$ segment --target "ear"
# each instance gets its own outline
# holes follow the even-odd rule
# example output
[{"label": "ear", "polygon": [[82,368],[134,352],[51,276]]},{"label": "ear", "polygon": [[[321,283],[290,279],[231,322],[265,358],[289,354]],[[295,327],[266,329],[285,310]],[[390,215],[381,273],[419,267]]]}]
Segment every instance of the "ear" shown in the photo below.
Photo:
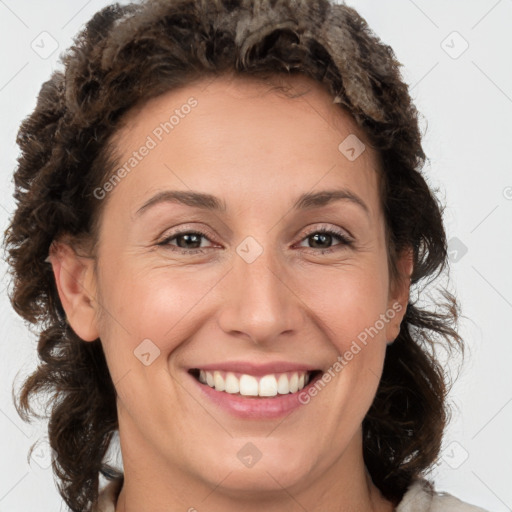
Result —
[{"label": "ear", "polygon": [[76,334],[85,341],[95,341],[99,336],[97,325],[97,316],[98,304],[96,300],[96,292],[93,259],[78,255],[70,243],[55,240],[50,247],[49,261],[52,265],[57,288],[61,303],[65,311],[68,323]]},{"label": "ear", "polygon": [[386,333],[388,344],[392,343],[396,338],[400,331],[400,325],[405,314],[409,299],[410,285],[411,276],[413,271],[413,251],[411,247],[402,251],[399,255],[396,265],[398,274],[394,281],[390,283],[390,289],[388,301],[388,311],[386,315],[390,320],[386,327]]}]

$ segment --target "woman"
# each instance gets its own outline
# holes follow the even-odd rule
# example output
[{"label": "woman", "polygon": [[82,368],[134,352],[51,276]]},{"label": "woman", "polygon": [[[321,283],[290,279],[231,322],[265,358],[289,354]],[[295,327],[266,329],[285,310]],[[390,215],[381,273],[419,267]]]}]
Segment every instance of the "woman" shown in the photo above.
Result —
[{"label": "woman", "polygon": [[[18,407],[23,418],[31,411],[29,398],[44,390],[52,392],[49,437],[55,458],[53,465],[64,500],[73,511],[276,510],[389,511],[482,510],[437,492],[424,476],[438,458],[447,417],[445,376],[432,350],[439,343],[454,351],[463,347],[455,328],[457,304],[445,291],[446,306],[430,311],[410,299],[411,291],[438,274],[446,264],[446,242],[439,204],[420,173],[424,158],[416,113],[392,50],[378,40],[355,10],[323,0],[304,2],[157,0],[125,6],[113,5],[95,15],[64,57],[64,68],[43,85],[35,112],[22,123],[18,138],[21,154],[15,176],[17,208],[5,236],[15,282],[11,301],[18,314],[40,326],[39,367],[20,391]],[[104,458],[118,429],[124,472],[118,475]],[[99,494],[99,474],[111,480]]]}]

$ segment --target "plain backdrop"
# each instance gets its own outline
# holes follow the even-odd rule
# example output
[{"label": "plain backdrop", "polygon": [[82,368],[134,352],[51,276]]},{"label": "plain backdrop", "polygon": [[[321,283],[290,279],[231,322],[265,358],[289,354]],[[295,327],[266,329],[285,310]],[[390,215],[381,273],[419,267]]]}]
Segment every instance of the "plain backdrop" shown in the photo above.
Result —
[{"label": "plain backdrop", "polygon": [[[463,500],[497,512],[512,511],[512,452],[510,436],[512,429],[512,340],[510,322],[512,315],[512,167],[510,152],[512,137],[512,0],[354,0],[346,2],[357,9],[377,35],[394,49],[416,105],[421,114],[424,148],[429,160],[424,170],[446,207],[445,220],[448,233],[451,264],[450,282],[462,305],[461,332],[468,346],[468,356],[450,395],[454,414],[445,436],[442,462],[433,470],[437,490],[450,492]],[[41,85],[59,65],[59,54],[71,44],[73,36],[94,13],[109,2],[104,0],[72,1],[0,0],[0,37],[2,56],[0,71],[0,161],[0,221],[3,231],[14,208],[12,176],[18,154],[15,138],[20,121],[32,111]],[[0,284],[0,326],[1,332],[0,383],[0,511],[17,512],[66,510],[54,484],[47,446],[43,443],[29,462],[26,457],[30,446],[45,435],[45,422],[26,424],[18,416],[12,404],[11,392],[15,375],[21,370],[18,380],[34,368],[36,361],[36,337],[13,311],[8,300],[6,266],[2,260],[2,280]],[[447,367],[457,368],[457,360],[448,360]]]}]

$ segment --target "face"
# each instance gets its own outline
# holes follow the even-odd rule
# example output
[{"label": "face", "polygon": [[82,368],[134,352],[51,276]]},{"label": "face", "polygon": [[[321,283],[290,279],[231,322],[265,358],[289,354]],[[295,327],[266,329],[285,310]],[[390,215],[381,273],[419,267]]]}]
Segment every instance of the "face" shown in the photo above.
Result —
[{"label": "face", "polygon": [[396,291],[389,278],[383,214],[378,193],[377,156],[367,142],[355,123],[317,83],[303,77],[288,81],[302,96],[290,99],[248,79],[221,77],[210,83],[200,82],[155,98],[130,113],[116,139],[121,173],[95,193],[104,202],[97,248],[97,263],[80,276],[93,297],[87,308],[64,298],[72,327],[86,340],[100,337],[118,396],[118,412],[125,467],[133,461],[151,461],[151,467],[182,475],[213,487],[222,481],[223,488],[260,490],[301,486],[349,460],[361,460],[361,423],[375,395],[383,365],[386,343],[395,339],[405,307],[407,290]]}]

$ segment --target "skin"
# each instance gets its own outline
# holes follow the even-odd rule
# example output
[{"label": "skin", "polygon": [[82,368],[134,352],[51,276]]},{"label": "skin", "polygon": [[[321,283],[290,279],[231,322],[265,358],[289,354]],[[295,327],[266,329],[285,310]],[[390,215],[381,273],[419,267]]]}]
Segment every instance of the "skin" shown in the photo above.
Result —
[{"label": "skin", "polygon": [[[105,196],[95,259],[77,256],[66,239],[52,245],[52,262],[59,294],[72,328],[86,342],[100,338],[118,395],[117,405],[125,479],[115,512],[176,511],[261,511],[392,511],[395,504],[384,499],[366,471],[362,454],[361,423],[375,396],[384,361],[386,344],[396,338],[408,298],[411,261],[404,253],[397,262],[404,280],[390,280],[383,214],[378,195],[377,157],[355,123],[317,82],[302,76],[287,81],[304,95],[290,99],[253,80],[223,76],[211,82],[199,82],[162,95],[131,111],[115,139],[120,163],[125,162],[163,120],[193,96],[199,104]],[[237,419],[205,398],[185,374],[190,367],[230,360],[265,362],[278,360],[309,364],[326,371],[360,334],[395,304],[403,308],[309,403],[278,420]],[[227,211],[214,213],[171,202],[157,204],[138,216],[135,212],[155,193],[164,190],[192,190],[213,194],[226,202]],[[362,199],[368,211],[348,199],[314,209],[293,212],[292,203],[303,192],[345,188]],[[350,133],[366,143],[366,150],[352,162],[337,148]],[[264,253],[248,264],[235,250],[248,235],[256,239]],[[133,354],[143,339],[151,339],[161,354],[147,367]],[[315,246],[311,236],[324,226],[350,234],[353,243],[349,245],[334,237]],[[263,455],[251,469],[242,465],[236,453],[250,441]],[[156,245],[177,231],[204,231],[206,238],[200,238],[202,253],[192,254],[200,242],[174,238],[165,245]]]}]

